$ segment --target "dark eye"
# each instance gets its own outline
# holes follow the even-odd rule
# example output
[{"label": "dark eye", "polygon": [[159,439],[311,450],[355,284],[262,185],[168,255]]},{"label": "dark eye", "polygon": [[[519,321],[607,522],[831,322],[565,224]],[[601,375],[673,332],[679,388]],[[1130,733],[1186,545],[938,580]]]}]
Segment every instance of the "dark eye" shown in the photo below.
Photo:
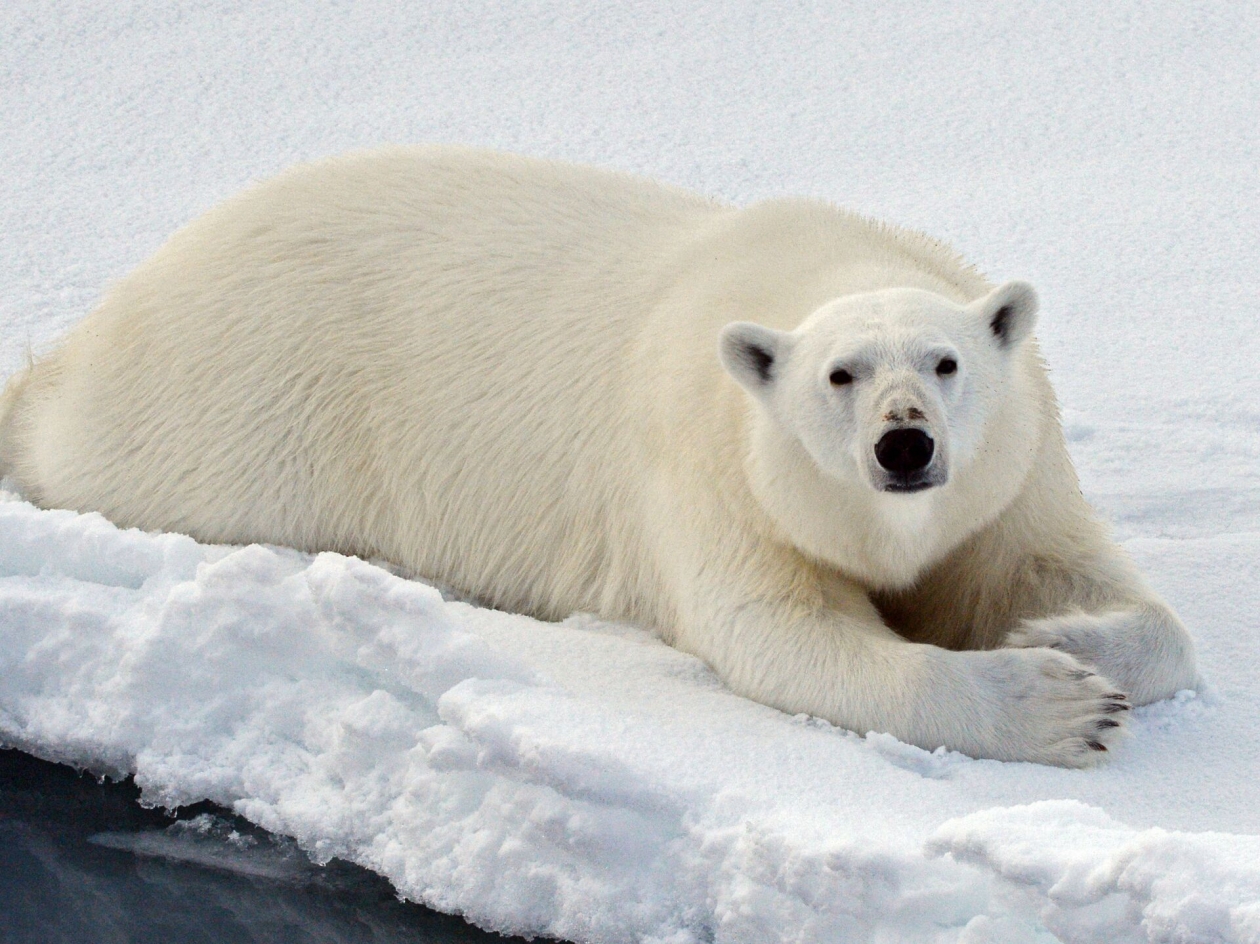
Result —
[{"label": "dark eye", "polygon": [[840,386],[850,384],[853,379],[852,375],[846,370],[842,369],[836,369],[830,375],[830,381],[833,386]]},{"label": "dark eye", "polygon": [[943,358],[937,366],[936,371],[940,376],[947,376],[956,372],[957,364],[955,360],[951,358]]}]

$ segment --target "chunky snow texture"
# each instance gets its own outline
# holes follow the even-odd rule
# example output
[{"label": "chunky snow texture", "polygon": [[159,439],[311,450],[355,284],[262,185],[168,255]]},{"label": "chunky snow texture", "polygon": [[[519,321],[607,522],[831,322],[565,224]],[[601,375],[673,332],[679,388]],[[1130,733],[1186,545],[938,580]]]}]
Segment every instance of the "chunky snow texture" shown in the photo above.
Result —
[{"label": "chunky snow texture", "polygon": [[[1092,929],[1097,940],[1206,941],[1254,941],[1260,933],[1260,836],[1239,836],[1211,832],[1190,834],[1154,828],[1138,831],[1125,826],[1097,809],[1076,801],[1062,800],[982,812],[945,823],[929,843],[929,850],[987,866],[1003,877],[1044,894],[1051,904],[1041,914],[1047,926],[1073,939]],[[1124,926],[1140,915],[1141,931]]]},{"label": "chunky snow texture", "polygon": [[[183,537],[120,532],[101,519],[0,501],[0,742],[102,772],[134,772],[153,804],[212,798],[324,859],[342,855],[385,874],[403,894],[492,927],[604,941],[1260,942],[1260,675],[1260,350],[1255,127],[1260,125],[1255,4],[880,5],[669,4],[593,9],[584,0],[497,4],[370,2],[347,5],[48,4],[12,0],[0,25],[0,96],[7,140],[0,161],[0,373],[8,374],[86,312],[107,280],[125,273],[195,213],[294,161],[387,141],[458,141],[620,167],[742,202],[776,193],[815,194],[947,239],[996,279],[1029,278],[1044,299],[1039,329],[1086,494],[1111,516],[1130,554],[1196,634],[1207,689],[1135,711],[1132,736],[1102,767],[1085,773],[922,752],[882,735],[859,736],[731,697],[703,665],[636,630],[577,616],[553,625],[477,608],[363,562],[264,548],[204,548]],[[102,839],[161,854],[234,861],[209,835]]]}]

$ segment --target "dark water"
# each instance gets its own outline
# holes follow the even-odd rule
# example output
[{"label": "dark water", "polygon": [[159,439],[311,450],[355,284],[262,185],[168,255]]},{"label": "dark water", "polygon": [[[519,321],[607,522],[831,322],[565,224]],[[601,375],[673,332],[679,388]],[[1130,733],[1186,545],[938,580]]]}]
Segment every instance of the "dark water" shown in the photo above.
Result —
[{"label": "dark water", "polygon": [[0,943],[66,942],[76,944],[233,944],[239,942],[304,942],[323,944],[422,942],[426,944],[499,944],[522,940],[482,932],[460,920],[397,900],[385,879],[337,860],[324,867],[314,866],[291,842],[273,837],[209,803],[179,810],[176,817],[138,805],[139,790],[130,782],[102,784],[67,767],[44,762],[17,751],[0,749]]}]

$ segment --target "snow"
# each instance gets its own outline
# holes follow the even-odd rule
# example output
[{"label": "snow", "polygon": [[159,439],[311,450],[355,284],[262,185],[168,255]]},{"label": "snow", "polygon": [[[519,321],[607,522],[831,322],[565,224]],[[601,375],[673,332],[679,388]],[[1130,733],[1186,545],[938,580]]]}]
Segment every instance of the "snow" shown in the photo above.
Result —
[{"label": "snow", "polygon": [[1100,810],[1073,800],[1062,800],[981,812],[944,824],[928,845],[929,852],[951,853],[955,858],[985,865],[1007,879],[1045,894],[1051,904],[1042,915],[1048,926],[1073,937],[1091,929],[1098,939],[1116,940],[1121,936],[1142,940],[1138,935],[1123,935],[1124,914],[1118,909],[1139,906],[1147,940],[1253,940],[1260,926],[1260,836],[1169,832],[1157,827],[1141,831],[1124,826]]},{"label": "snow", "polygon": [[[1028,277],[1044,298],[1040,329],[1085,491],[1198,638],[1207,688],[1134,712],[1132,737],[1100,768],[1084,772],[968,759],[784,715],[729,694],[706,667],[635,629],[579,614],[557,625],[479,608],[369,562],[262,547],[205,547],[183,536],[119,531],[97,515],[38,510],[9,494],[0,499],[0,743],[104,773],[134,773],[148,803],[171,805],[210,799],[297,845],[316,862],[345,857],[385,875],[401,894],[494,929],[597,941],[1260,942],[1260,462],[1260,332],[1256,332],[1260,11],[1247,4],[804,5],[755,3],[601,6],[540,1],[511,4],[84,3],[70,6],[11,0],[0,23],[0,99],[7,129],[0,170],[0,373],[46,347],[178,225],[249,182],[297,160],[384,141],[463,141],[620,167],[743,202],[776,193],[816,194],[947,239],[996,278]],[[265,874],[301,874],[287,846],[249,849],[208,821],[173,833],[97,836],[99,843]]]}]

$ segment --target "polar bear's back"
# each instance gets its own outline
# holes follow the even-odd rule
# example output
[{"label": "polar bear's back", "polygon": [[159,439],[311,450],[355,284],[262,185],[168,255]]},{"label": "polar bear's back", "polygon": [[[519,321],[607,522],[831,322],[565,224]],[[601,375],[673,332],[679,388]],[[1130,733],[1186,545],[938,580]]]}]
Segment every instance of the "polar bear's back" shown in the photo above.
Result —
[{"label": "polar bear's back", "polygon": [[396,149],[347,156],[301,167],[228,201],[180,231],[161,250],[118,285],[60,348],[11,383],[0,440],[0,461],[28,495],[44,505],[100,510],[120,525],[182,531],[207,541],[262,541],[390,558],[419,573],[471,588],[493,587],[498,605],[546,612],[548,600],[595,608],[610,579],[605,521],[590,521],[634,500],[625,351],[668,281],[667,260],[722,208],[695,196],[620,174],[459,148]]}]

